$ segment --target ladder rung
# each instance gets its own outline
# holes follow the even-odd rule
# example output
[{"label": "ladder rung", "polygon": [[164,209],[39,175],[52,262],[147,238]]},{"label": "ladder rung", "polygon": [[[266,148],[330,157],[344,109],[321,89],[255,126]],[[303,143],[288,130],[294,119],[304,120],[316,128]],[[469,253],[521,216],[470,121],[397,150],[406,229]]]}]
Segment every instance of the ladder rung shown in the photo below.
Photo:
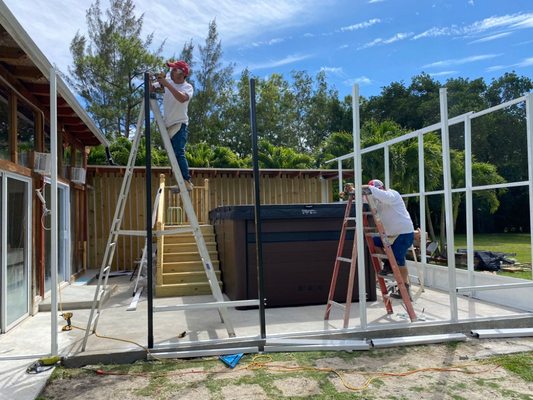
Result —
[{"label": "ladder rung", "polygon": [[340,308],[344,309],[347,307],[344,305],[339,303],[332,300],[331,299],[328,303],[333,306],[340,307]]},{"label": "ladder rung", "polygon": [[363,211],[363,215],[371,215],[374,214],[370,211]]},{"label": "ladder rung", "polygon": [[103,271],[104,273],[108,271],[108,270],[112,267],[108,265],[108,266],[105,267]]},{"label": "ladder rung", "polygon": [[113,232],[116,233],[118,235],[131,236],[135,236],[146,237],[146,231],[144,230],[120,230]]},{"label": "ladder rung", "polygon": [[372,226],[366,226],[365,225],[364,230],[369,231],[376,231],[377,233],[376,228],[377,227]]},{"label": "ladder rung", "polygon": [[388,256],[385,254],[374,253],[373,252],[372,257],[380,259],[388,259]]},{"label": "ladder rung", "polygon": [[339,261],[348,262],[346,263],[351,263],[352,261],[352,259],[343,257],[337,257],[337,260]]},{"label": "ladder rung", "polygon": [[355,221],[356,219],[356,217],[348,217],[344,220],[349,221]]},{"label": "ladder rung", "polygon": [[364,234],[366,235],[364,236],[371,237],[379,237],[381,236],[379,232],[368,232]]}]

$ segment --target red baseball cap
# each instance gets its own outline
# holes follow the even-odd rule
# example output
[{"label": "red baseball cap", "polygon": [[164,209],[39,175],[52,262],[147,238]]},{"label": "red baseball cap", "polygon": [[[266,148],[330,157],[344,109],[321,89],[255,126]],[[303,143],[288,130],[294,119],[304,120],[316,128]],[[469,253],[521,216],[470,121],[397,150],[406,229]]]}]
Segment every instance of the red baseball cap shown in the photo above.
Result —
[{"label": "red baseball cap", "polygon": [[384,189],[384,185],[383,182],[377,179],[373,179],[368,182],[369,187],[370,186],[373,186],[380,189]]},{"label": "red baseball cap", "polygon": [[189,72],[189,68],[188,64],[184,61],[182,60],[178,60],[180,61],[169,61],[166,63],[169,68],[175,68],[179,69],[183,72],[185,76],[188,76]]}]

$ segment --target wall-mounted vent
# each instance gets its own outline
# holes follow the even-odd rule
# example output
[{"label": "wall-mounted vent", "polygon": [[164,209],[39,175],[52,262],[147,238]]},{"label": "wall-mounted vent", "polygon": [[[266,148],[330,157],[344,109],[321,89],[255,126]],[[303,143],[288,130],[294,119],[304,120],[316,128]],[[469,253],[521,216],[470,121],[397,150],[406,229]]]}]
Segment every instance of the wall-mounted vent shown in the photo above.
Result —
[{"label": "wall-mounted vent", "polygon": [[50,175],[51,167],[51,154],[47,153],[34,152],[34,171],[40,174],[45,175]]},{"label": "wall-mounted vent", "polygon": [[85,184],[86,178],[86,169],[82,168],[74,167],[72,167],[70,173],[70,180],[75,183],[81,184]]}]

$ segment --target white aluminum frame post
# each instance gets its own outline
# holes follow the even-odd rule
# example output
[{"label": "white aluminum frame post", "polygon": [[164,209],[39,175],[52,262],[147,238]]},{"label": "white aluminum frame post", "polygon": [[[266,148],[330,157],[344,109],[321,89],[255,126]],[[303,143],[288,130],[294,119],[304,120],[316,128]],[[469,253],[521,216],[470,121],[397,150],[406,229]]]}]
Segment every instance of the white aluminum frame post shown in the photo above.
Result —
[{"label": "white aluminum frame post", "polygon": [[[354,84],[352,109],[353,115],[353,152],[325,162],[337,162],[338,169],[339,191],[342,191],[342,182],[343,172],[342,161],[353,158],[356,196],[356,218],[362,218],[357,213],[363,210],[359,191],[362,184],[362,166],[361,155],[383,149],[384,165],[384,183],[390,187],[390,146],[407,140],[418,138],[418,148],[419,192],[403,194],[403,197],[419,197],[421,244],[426,242],[426,216],[425,203],[428,195],[443,195],[446,213],[446,234],[448,265],[448,284],[450,303],[450,322],[459,322],[458,314],[457,295],[470,293],[474,297],[477,290],[482,291],[489,290],[533,287],[533,282],[515,283],[506,283],[494,285],[476,285],[474,269],[473,213],[473,195],[475,191],[528,186],[530,210],[533,210],[533,92],[515,99],[478,112],[468,112],[452,118],[448,118],[447,93],[445,87],[439,90],[440,122],[387,141],[361,149],[359,106],[359,88]],[[528,180],[491,185],[473,186],[472,171],[472,131],[471,123],[473,119],[520,103],[525,102],[526,116],[528,171]],[[457,287],[457,281],[455,265],[453,220],[452,207],[452,193],[465,193],[466,205],[467,260],[469,286]],[[426,192],[424,169],[424,134],[441,130],[443,174],[444,189]],[[465,188],[452,188],[450,162],[449,126],[464,123],[465,167]],[[359,268],[360,321],[362,330],[367,328],[366,304],[363,300],[365,292],[364,277],[364,268]],[[363,239],[357,224],[358,264],[364,265]],[[426,251],[421,251],[421,260],[424,276],[428,265]],[[533,235],[530,234],[531,244],[531,256],[533,260]],[[530,211],[530,227],[533,227],[533,211]]]},{"label": "white aluminum frame post", "polygon": [[51,308],[51,355],[58,355],[58,339],[57,335],[58,325],[58,307],[57,294],[58,272],[58,221],[57,164],[58,143],[57,140],[57,75],[56,70],[53,66],[50,71],[50,128],[51,174],[51,247]]}]

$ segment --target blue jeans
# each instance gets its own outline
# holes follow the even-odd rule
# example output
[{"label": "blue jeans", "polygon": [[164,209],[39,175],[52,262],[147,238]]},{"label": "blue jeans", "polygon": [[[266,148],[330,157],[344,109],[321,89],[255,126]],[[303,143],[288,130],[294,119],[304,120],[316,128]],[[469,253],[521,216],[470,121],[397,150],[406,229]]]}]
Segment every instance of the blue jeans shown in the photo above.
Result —
[{"label": "blue jeans", "polygon": [[[401,267],[405,267],[405,256],[408,250],[413,243],[414,237],[414,232],[399,235],[391,246],[393,252],[398,266]],[[383,247],[383,243],[380,237],[373,237],[374,245],[379,247]]]},{"label": "blue jeans", "polygon": [[187,142],[188,136],[188,128],[187,124],[182,123],[180,129],[171,139],[171,143],[179,166],[184,180],[190,180],[189,168],[187,160],[185,154],[185,147]]}]

